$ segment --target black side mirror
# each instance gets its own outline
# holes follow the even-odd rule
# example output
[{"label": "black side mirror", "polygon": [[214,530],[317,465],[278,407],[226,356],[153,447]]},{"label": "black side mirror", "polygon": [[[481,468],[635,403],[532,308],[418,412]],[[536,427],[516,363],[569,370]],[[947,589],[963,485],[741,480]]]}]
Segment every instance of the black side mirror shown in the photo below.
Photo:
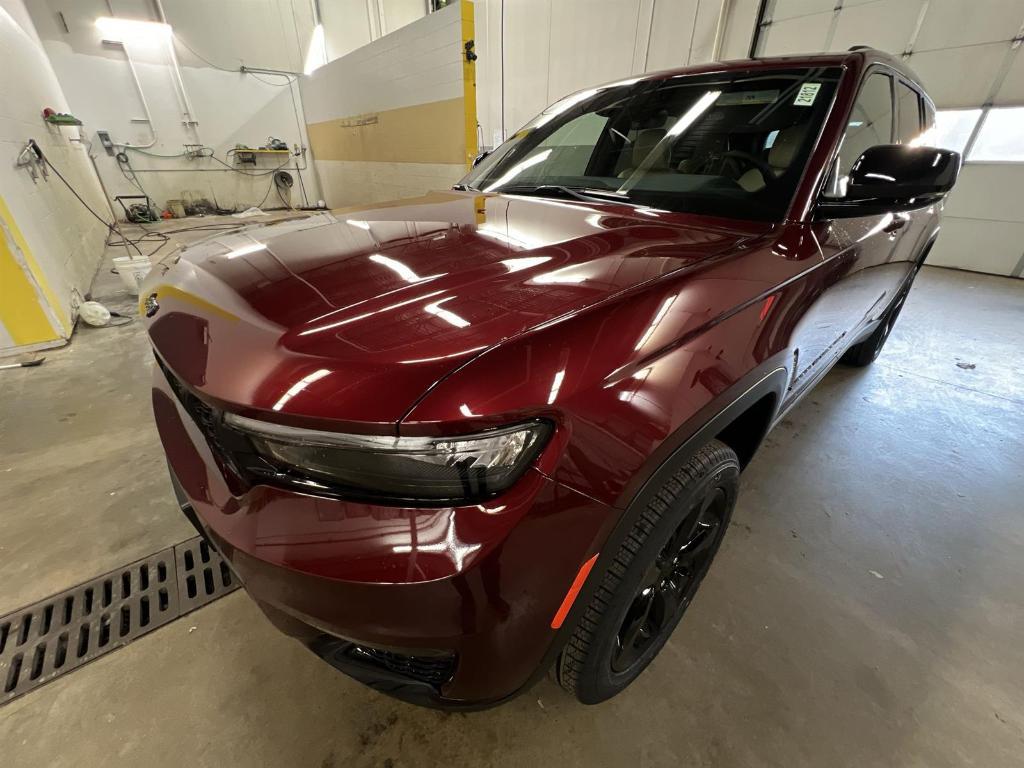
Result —
[{"label": "black side mirror", "polygon": [[472,162],[472,167],[476,167],[483,159],[490,155],[493,150],[486,150],[476,155]]},{"label": "black side mirror", "polygon": [[941,198],[951,191],[957,179],[961,165],[961,156],[957,152],[939,148],[902,145],[877,145],[866,150],[852,167],[848,180],[845,197],[835,199],[823,200],[819,207],[827,216],[851,216],[918,207]]},{"label": "black side mirror", "polygon": [[954,151],[929,147],[920,147],[901,145],[878,145],[865,151],[851,169],[846,197],[850,199],[868,199],[873,198],[894,200],[945,195],[953,188],[961,165],[961,155]]}]

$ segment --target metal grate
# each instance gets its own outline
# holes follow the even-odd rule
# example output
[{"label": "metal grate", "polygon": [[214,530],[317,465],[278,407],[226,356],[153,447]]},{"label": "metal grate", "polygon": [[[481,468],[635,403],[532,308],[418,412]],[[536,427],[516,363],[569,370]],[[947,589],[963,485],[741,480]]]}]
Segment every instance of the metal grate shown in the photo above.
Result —
[{"label": "metal grate", "polygon": [[175,556],[179,605],[181,615],[204,605],[236,588],[238,584],[226,563],[204,538],[196,538],[175,546]]},{"label": "metal grate", "polygon": [[218,553],[200,538],[196,537],[0,618],[0,705],[91,661],[237,588],[238,583]]}]

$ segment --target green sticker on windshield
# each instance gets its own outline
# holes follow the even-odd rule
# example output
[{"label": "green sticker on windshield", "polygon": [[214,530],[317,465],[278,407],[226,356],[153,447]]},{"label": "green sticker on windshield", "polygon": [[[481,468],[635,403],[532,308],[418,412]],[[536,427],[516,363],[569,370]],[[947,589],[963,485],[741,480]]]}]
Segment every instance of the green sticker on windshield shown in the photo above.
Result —
[{"label": "green sticker on windshield", "polygon": [[821,87],[821,83],[803,83],[793,103],[796,106],[812,106]]}]

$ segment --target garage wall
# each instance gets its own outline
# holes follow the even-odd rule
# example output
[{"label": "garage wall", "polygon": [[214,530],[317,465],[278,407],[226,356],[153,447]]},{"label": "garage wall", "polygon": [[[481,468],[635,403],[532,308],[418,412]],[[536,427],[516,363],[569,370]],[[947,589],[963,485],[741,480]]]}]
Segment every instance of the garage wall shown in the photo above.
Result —
[{"label": "garage wall", "polygon": [[[480,133],[481,144],[492,148],[558,98],[586,87],[636,74],[720,59],[727,18],[721,18],[724,0],[475,0]],[[752,14],[746,24],[752,25]]]},{"label": "garage wall", "polygon": [[326,200],[331,207],[379,201],[421,194],[429,190],[449,187],[465,173],[468,159],[475,155],[473,67],[464,63],[463,39],[472,39],[473,4],[463,1],[414,22],[316,70],[301,82],[311,144]]},{"label": "garage wall", "polygon": [[[757,46],[758,55],[776,55],[823,50],[841,51],[858,44],[869,45],[903,57],[922,80],[939,109],[983,108],[988,117],[997,109],[1024,105],[1024,57],[1019,40],[1024,28],[1024,3],[1014,0],[769,0]],[[1024,209],[1017,201],[1024,184],[1024,163],[1010,159],[978,161],[970,156],[987,118],[983,118],[963,149],[967,160],[957,187],[949,198],[942,235],[927,261],[932,264],[1020,277],[1024,268]],[[730,14],[731,53],[742,55],[743,39],[740,33],[746,20],[748,46],[756,16],[756,2],[738,0]],[[1020,150],[1024,154],[1024,116],[1018,130]]]},{"label": "garage wall", "polygon": [[[300,72],[313,27],[312,6],[306,0],[217,0],[162,0],[159,6],[152,0],[50,0],[25,0],[74,114],[84,121],[83,136],[94,143],[97,129],[109,130],[113,141],[152,146],[127,153],[143,188],[163,208],[168,198],[182,198],[186,192],[213,200],[225,207],[245,208],[266,198],[273,170],[282,164],[295,177],[299,172],[312,202],[319,196],[314,173],[299,170],[307,165],[306,159],[274,156],[258,160],[258,167],[240,167],[225,153],[237,143],[258,147],[271,135],[292,145],[308,145],[298,89],[295,78],[264,73],[244,74],[237,72],[239,65]],[[103,42],[94,20],[112,13],[119,17],[158,21],[161,7],[174,31],[174,50],[180,65],[183,93],[166,43],[137,40],[123,47]],[[141,193],[122,173],[117,161],[95,143],[93,150],[101,177],[110,195]],[[191,159],[181,156],[187,143],[209,146],[227,167],[211,158]],[[138,75],[139,89],[135,85],[126,52],[130,54]],[[292,201],[301,203],[301,189],[296,178]],[[267,205],[282,205],[275,196],[267,198]]]},{"label": "garage wall", "polygon": [[69,338],[76,299],[87,291],[100,259],[106,229],[89,214],[54,175],[33,182],[28,172],[15,166],[16,159],[29,138],[34,138],[54,165],[92,206],[106,214],[102,193],[83,148],[72,140],[76,130],[46,125],[40,117],[44,105],[66,111],[67,102],[22,0],[0,0],[0,115],[0,267],[0,354],[57,345]]},{"label": "garage wall", "polygon": [[[341,57],[385,35],[393,32],[427,15],[427,0],[318,0],[321,21],[325,31],[325,63]],[[304,0],[293,0],[300,3]]]}]

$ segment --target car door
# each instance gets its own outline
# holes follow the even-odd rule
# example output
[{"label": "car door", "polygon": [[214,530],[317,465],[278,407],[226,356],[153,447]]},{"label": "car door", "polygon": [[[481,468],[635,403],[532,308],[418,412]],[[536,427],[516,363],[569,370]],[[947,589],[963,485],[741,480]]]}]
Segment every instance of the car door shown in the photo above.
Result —
[{"label": "car door", "polygon": [[[907,274],[909,266],[896,260],[894,250],[900,232],[908,223],[910,217],[889,213],[832,219],[816,219],[811,226],[825,261],[819,283],[823,289],[793,332],[794,357],[791,392],[794,397],[805,387],[817,379],[855,339],[861,328],[883,308]],[[825,195],[842,198],[851,168],[863,152],[871,146],[895,143],[896,123],[893,98],[895,79],[889,71],[876,68],[869,71],[863,80],[850,112],[838,155],[834,160]]]}]

